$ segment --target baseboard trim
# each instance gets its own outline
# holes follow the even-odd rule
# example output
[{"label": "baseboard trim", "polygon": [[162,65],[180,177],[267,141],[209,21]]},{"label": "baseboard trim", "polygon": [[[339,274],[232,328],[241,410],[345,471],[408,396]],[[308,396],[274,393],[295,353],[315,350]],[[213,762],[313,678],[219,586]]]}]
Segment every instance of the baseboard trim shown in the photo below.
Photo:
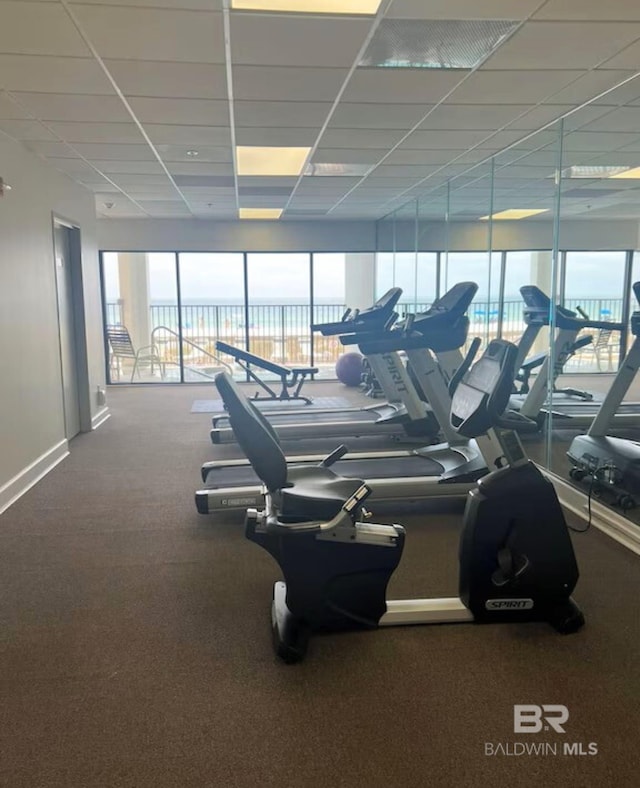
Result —
[{"label": "baseboard trim", "polygon": [[64,439],[43,454],[6,483],[0,487],[0,515],[5,511],[58,464],[69,455],[68,442]]},{"label": "baseboard trim", "polygon": [[93,416],[91,420],[91,429],[94,430],[101,426],[104,422],[110,418],[111,414],[108,407],[104,407]]},{"label": "baseboard trim", "polygon": [[[591,502],[591,524],[634,553],[640,556],[640,527],[631,522],[622,515],[610,509],[592,497]],[[588,523],[589,517],[587,495],[562,478],[541,467],[541,469],[554,486],[563,507]]]}]

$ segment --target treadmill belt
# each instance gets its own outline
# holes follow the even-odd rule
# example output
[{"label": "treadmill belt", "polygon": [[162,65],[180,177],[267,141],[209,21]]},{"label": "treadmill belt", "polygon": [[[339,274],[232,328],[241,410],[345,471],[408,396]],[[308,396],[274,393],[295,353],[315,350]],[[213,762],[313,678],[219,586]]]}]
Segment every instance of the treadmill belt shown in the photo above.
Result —
[{"label": "treadmill belt", "polygon": [[[380,418],[381,414],[375,411],[358,410],[354,411],[339,411],[328,413],[315,413],[311,411],[306,411],[302,413],[293,413],[272,415],[266,414],[269,422],[272,427],[276,428],[290,424],[320,424],[324,423],[373,422]],[[214,420],[214,427],[221,428],[230,426],[228,416],[224,415]]]},{"label": "treadmill belt", "polygon": [[[443,471],[442,465],[432,459],[416,455],[389,458],[378,457],[350,459],[345,458],[333,464],[330,469],[340,475],[368,480],[387,478],[404,478],[426,476],[440,476]],[[228,466],[218,469],[211,469],[208,475],[205,488],[214,489],[262,485],[250,464],[245,466]],[[316,465],[319,463],[299,463],[291,462],[290,467],[297,465]]]}]

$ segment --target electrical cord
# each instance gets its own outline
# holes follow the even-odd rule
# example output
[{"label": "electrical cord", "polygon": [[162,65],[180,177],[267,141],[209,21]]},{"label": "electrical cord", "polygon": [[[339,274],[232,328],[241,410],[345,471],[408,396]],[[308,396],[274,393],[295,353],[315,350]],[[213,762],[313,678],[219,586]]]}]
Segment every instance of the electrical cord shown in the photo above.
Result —
[{"label": "electrical cord", "polygon": [[609,471],[615,472],[617,469],[615,465],[611,464],[605,464],[598,467],[596,467],[590,475],[590,481],[588,491],[587,510],[588,514],[587,525],[583,528],[577,528],[572,526],[568,526],[570,530],[576,533],[585,533],[592,527],[592,500],[595,483],[601,479],[604,472]]}]

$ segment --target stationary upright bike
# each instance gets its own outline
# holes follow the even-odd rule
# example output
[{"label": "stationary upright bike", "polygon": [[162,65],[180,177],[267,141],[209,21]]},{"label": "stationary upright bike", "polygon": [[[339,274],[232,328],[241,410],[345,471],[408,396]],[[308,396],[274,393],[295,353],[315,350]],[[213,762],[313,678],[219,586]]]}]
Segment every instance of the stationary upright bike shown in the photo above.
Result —
[{"label": "stationary upright bike", "polygon": [[517,347],[505,341],[495,339],[461,380],[452,400],[451,423],[459,433],[471,439],[485,432],[499,447],[493,469],[468,496],[459,551],[459,598],[386,601],[387,583],[400,561],[406,539],[403,526],[372,524],[363,506],[370,491],[359,479],[347,479],[332,473],[325,462],[300,485],[286,486],[286,462],[267,422],[224,372],[215,380],[228,409],[237,438],[266,487],[264,511],[247,510],[246,537],[264,548],[277,560],[285,580],[275,583],[272,610],[272,622],[275,651],[287,663],[303,659],[311,632],[412,624],[546,620],[560,633],[576,632],[584,623],[583,614],[571,598],[579,573],[564,515],[552,485],[526,457],[516,431],[537,431],[536,423],[516,413],[504,413],[513,385]]}]

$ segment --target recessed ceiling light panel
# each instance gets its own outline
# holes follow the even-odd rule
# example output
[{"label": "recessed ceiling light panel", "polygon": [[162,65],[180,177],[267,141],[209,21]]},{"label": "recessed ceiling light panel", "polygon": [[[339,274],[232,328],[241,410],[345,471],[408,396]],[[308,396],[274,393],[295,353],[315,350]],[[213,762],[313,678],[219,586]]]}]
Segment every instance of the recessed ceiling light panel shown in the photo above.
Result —
[{"label": "recessed ceiling light panel", "polygon": [[270,11],[276,12],[345,15],[375,15],[382,0],[231,0],[231,10]]},{"label": "recessed ceiling light panel", "polygon": [[519,23],[507,20],[428,20],[382,19],[358,66],[366,67],[445,69],[470,69],[482,63]]},{"label": "recessed ceiling light panel", "polygon": [[620,172],[608,177],[619,179],[640,179],[640,167],[636,167],[634,168],[625,168]]},{"label": "recessed ceiling light panel", "polygon": [[279,219],[284,209],[254,208],[239,208],[239,219],[270,220]]},{"label": "recessed ceiling light panel", "polygon": [[296,176],[301,173],[311,148],[307,147],[270,147],[248,146],[236,146],[237,162],[237,175],[242,176]]},{"label": "recessed ceiling light panel", "polygon": [[508,209],[490,215],[480,217],[481,220],[487,220],[491,219],[496,220],[516,220],[528,218],[537,215],[548,212],[548,209]]},{"label": "recessed ceiling light panel", "polygon": [[[592,179],[616,177],[621,173],[629,170],[629,167],[621,166],[587,166],[577,165],[564,169],[562,172],[563,179]],[[553,175],[548,177],[554,177]]]},{"label": "recessed ceiling light panel", "polygon": [[362,176],[366,175],[373,165],[371,164],[354,164],[332,163],[311,163],[307,165],[304,174],[306,176],[331,176],[335,177],[346,176]]}]

